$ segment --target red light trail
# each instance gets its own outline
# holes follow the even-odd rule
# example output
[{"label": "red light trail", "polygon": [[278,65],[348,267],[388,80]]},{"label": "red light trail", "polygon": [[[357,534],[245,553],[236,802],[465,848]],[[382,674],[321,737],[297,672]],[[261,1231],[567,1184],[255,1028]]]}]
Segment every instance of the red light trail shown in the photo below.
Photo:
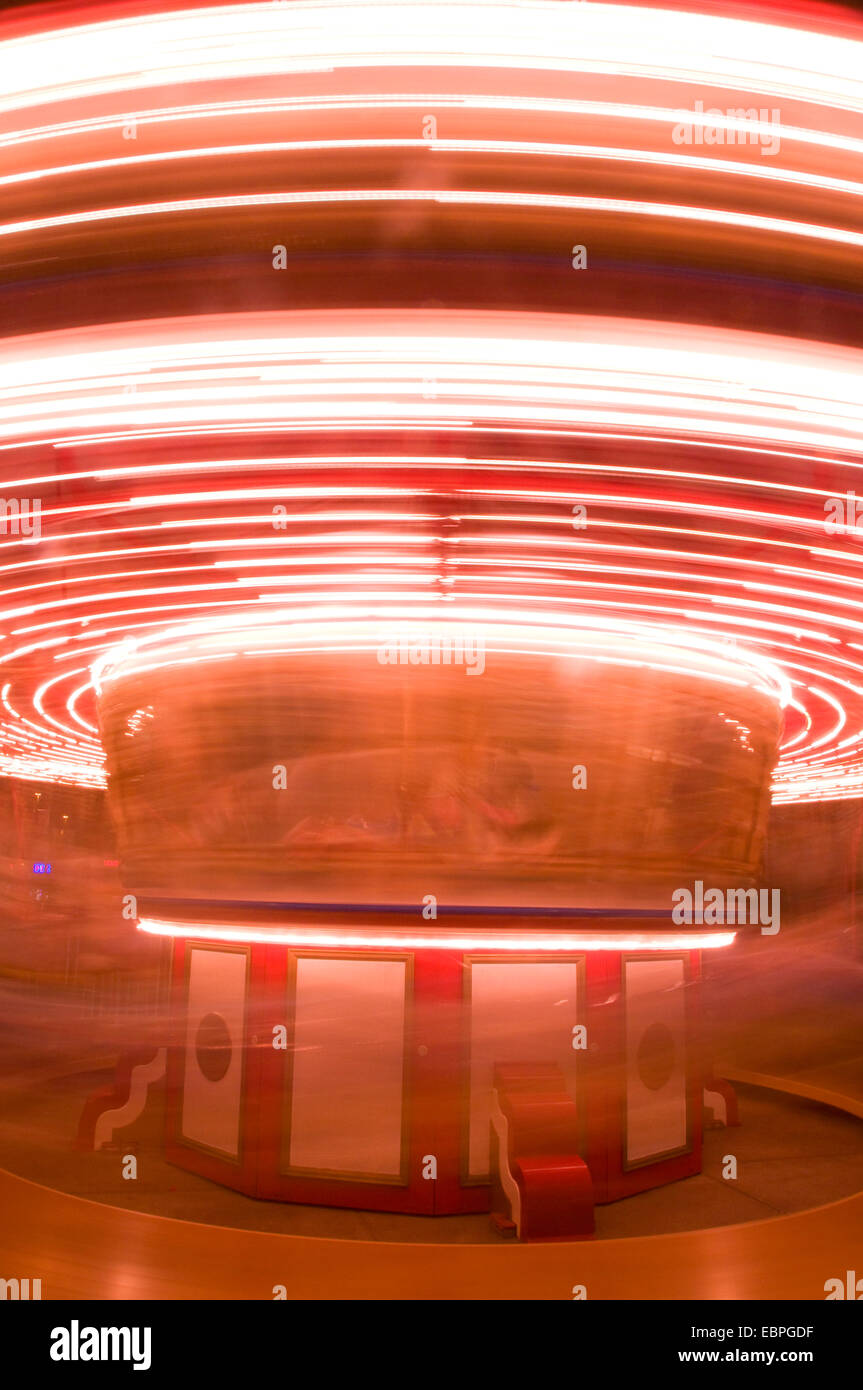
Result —
[{"label": "red light trail", "polygon": [[[859,288],[863,229],[863,30],[819,11],[808,28],[723,15],[594,4],[367,6],[245,4],[92,20],[92,9],[10,15],[0,30],[0,280],[20,314],[0,347],[0,497],[41,505],[39,536],[5,526],[0,562],[0,773],[34,779],[104,783],[90,669],[128,641],[156,644],[179,623],[227,633],[277,622],[288,646],[293,621],[401,611],[518,616],[523,621],[730,645],[785,683],[786,729],[773,789],[777,803],[863,795],[863,546],[855,523],[827,530],[829,499],[854,497],[863,464],[862,345],[837,314],[824,339],[789,322],[789,284]],[[458,307],[471,278],[464,250],[567,266],[576,243],[592,257],[676,265],[679,276],[660,312],[579,303],[578,273],[568,303]],[[191,306],[158,268],[210,246],[241,245],[268,277],[270,312]],[[686,275],[707,274],[716,260],[781,283],[757,329],[729,325],[716,287],[692,322]],[[435,254],[451,269],[454,301],[410,308],[369,245],[391,257]],[[47,328],[42,278],[60,269],[69,277],[100,274],[98,294],[68,309],[58,296]],[[283,296],[274,253],[282,245],[310,272]],[[364,307],[350,278],[365,266]]]}]

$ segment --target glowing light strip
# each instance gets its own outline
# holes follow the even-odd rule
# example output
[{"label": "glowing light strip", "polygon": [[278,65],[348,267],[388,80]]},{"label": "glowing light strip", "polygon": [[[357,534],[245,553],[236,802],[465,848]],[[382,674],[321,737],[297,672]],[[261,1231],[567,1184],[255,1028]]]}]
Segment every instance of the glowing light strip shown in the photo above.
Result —
[{"label": "glowing light strip", "polygon": [[[863,196],[863,184],[810,171],[687,154],[675,145],[668,151],[647,150],[631,147],[567,144],[561,142],[467,138],[345,137],[339,138],[217,144],[87,160],[20,171],[0,176],[0,188],[18,186],[59,177],[114,170],[131,171],[179,162],[261,154],[296,154],[316,152],[387,151],[533,156],[551,159],[592,159],[694,170],[701,173],[776,181],[858,197]],[[790,133],[780,124],[741,121],[723,117],[714,124],[725,129],[769,133],[784,141]],[[713,121],[693,113],[693,125],[713,127]],[[669,123],[681,113],[668,112]],[[863,140],[859,144],[859,153],[863,153]],[[376,100],[366,105],[377,108]]]},{"label": "glowing light strip", "polygon": [[[608,625],[624,612],[679,618],[697,638],[710,623],[727,632],[746,635],[793,676],[792,724],[776,787],[839,792],[860,781],[861,687],[841,674],[863,677],[863,665],[846,660],[847,641],[863,624],[854,620],[857,601],[844,595],[862,587],[853,572],[863,560],[845,541],[832,549],[781,538],[795,532],[821,531],[824,523],[800,509],[805,505],[817,510],[824,493],[783,479],[781,470],[807,454],[752,448],[747,437],[742,446],[754,457],[776,458],[777,475],[766,479],[767,491],[783,510],[741,505],[747,494],[761,487],[759,476],[720,466],[715,471],[638,465],[564,464],[554,458],[519,460],[519,469],[557,474],[559,488],[466,485],[466,495],[493,500],[498,510],[450,499],[445,513],[460,532],[447,540],[432,519],[421,485],[369,489],[323,482],[326,468],[358,469],[366,466],[363,456],[309,455],[254,461],[216,459],[218,469],[309,467],[322,472],[322,485],[287,487],[208,486],[206,461],[76,471],[67,475],[97,486],[122,478],[181,477],[184,484],[174,493],[131,494],[44,508],[46,524],[113,511],[174,511],[168,525],[194,536],[196,527],[247,528],[257,518],[247,510],[254,502],[352,497],[399,498],[397,510],[298,508],[286,521],[292,533],[290,562],[297,574],[242,573],[277,565],[282,536],[189,540],[181,544],[106,548],[111,536],[136,532],[159,535],[165,523],[58,532],[62,547],[49,558],[63,567],[96,560],[91,573],[71,578],[78,597],[57,599],[50,579],[11,586],[4,598],[31,600],[0,614],[5,623],[36,617],[0,638],[0,662],[13,666],[29,651],[51,653],[49,660],[80,656],[80,641],[89,640],[88,654],[100,656],[99,635],[111,641],[118,631],[98,626],[111,617],[122,619],[120,633],[139,627],[155,634],[181,607],[211,614],[248,607],[247,599],[225,599],[233,590],[253,588],[260,606],[286,601],[267,589],[291,588],[290,602],[378,603],[387,612],[425,584],[440,561],[433,548],[446,543],[446,598],[490,607],[489,584],[523,591],[502,597],[542,616],[543,602],[576,594],[581,611],[594,606],[596,623]],[[860,355],[818,345],[663,325],[656,327],[589,322],[590,336],[579,335],[579,319],[550,333],[552,316],[389,315],[385,332],[377,315],[373,335],[363,314],[342,316],[338,333],[332,333],[333,316],[306,314],[280,319],[297,326],[287,335],[278,315],[214,321],[212,339],[205,341],[185,324],[133,326],[20,339],[7,354],[0,348],[0,419],[5,409],[10,431],[20,431],[27,412],[45,414],[57,401],[48,392],[90,392],[90,407],[102,408],[94,394],[138,372],[143,398],[160,411],[174,398],[186,407],[196,394],[205,417],[212,405],[211,382],[225,395],[224,370],[232,372],[239,396],[257,379],[261,389],[306,394],[317,373],[322,387],[333,394],[361,389],[388,395],[385,408],[392,412],[394,395],[418,389],[427,370],[444,374],[478,414],[480,393],[495,406],[520,390],[527,402],[511,432],[540,426],[551,402],[580,375],[590,398],[605,398],[620,411],[634,403],[653,440],[665,439],[670,417],[686,428],[705,429],[705,402],[720,415],[730,443],[737,445],[736,431],[756,432],[761,420],[798,422],[808,416],[819,446],[842,439],[847,456],[829,462],[858,471],[863,457],[863,416],[859,404]],[[46,728],[27,721],[47,749],[56,746],[63,770],[70,756],[83,756],[82,731],[94,728],[75,709],[86,692],[78,677],[40,675],[28,697]],[[564,540],[562,514],[538,516],[525,511],[526,505],[566,507],[575,497],[604,512],[688,512],[694,504],[673,497],[682,482],[704,490],[698,511],[736,524],[733,532],[591,515],[588,535]],[[820,557],[821,569],[775,565],[758,557],[636,545],[640,533],[709,538],[718,546],[777,546]],[[403,453],[374,460],[399,469],[444,468],[453,473],[515,470],[515,464],[468,455],[445,459]],[[195,565],[111,571],[99,563],[114,553],[147,557],[160,551],[201,556]],[[133,433],[110,425],[92,438],[107,447]],[[759,582],[747,577],[753,570],[801,579],[803,584]],[[305,427],[341,428],[330,399],[328,417],[312,416]],[[210,561],[202,552],[244,548],[252,557]],[[86,559],[72,547],[89,535],[97,535],[101,546]],[[124,579],[145,579],[177,577],[177,584],[121,587]],[[809,652],[799,644],[805,639],[837,645],[839,654]],[[612,564],[605,555],[634,549],[643,563]],[[584,478],[604,474],[626,491],[583,485]],[[48,628],[63,634],[19,647],[20,638]],[[352,590],[345,588],[345,568],[352,563],[363,570]],[[599,539],[608,528],[633,538],[632,545]],[[108,607],[150,595],[156,600],[150,607]],[[309,351],[333,357],[323,368],[308,366]],[[298,536],[295,527],[306,524],[327,529]],[[2,567],[7,574],[31,568],[23,561]],[[641,595],[666,596],[672,603],[644,603]],[[823,564],[827,558],[852,570],[831,572]],[[146,623],[131,622],[134,613],[159,615]],[[655,560],[664,555],[679,567],[663,569]],[[794,659],[798,651],[817,662],[809,667]],[[655,406],[649,415],[639,409],[645,395]],[[353,529],[332,530],[343,514]],[[44,574],[37,547],[26,549]],[[605,438],[634,438],[607,428]],[[212,515],[228,503],[234,515]],[[829,722],[818,706],[833,704]],[[826,436],[828,422],[845,433]],[[142,326],[150,342],[134,341]],[[728,503],[711,500],[715,494],[728,495]],[[146,436],[167,439],[174,430]],[[182,596],[201,593],[194,605]],[[554,611],[563,626],[572,618]],[[32,474],[18,474],[23,488]],[[678,660],[659,663],[680,670]],[[384,428],[404,428],[389,419]],[[770,622],[768,612],[786,619]]]},{"label": "glowing light strip", "polygon": [[783,706],[790,700],[790,685],[782,669],[762,656],[686,630],[606,616],[549,614],[532,616],[527,622],[523,611],[462,604],[455,615],[426,604],[408,604],[399,600],[369,617],[359,615],[352,606],[319,605],[260,615],[249,612],[184,624],[152,636],[125,641],[109,651],[92,666],[97,691],[104,680],[124,674],[131,659],[160,648],[167,653],[178,647],[225,645],[231,649],[252,637],[259,641],[271,633],[281,643],[289,633],[294,648],[315,648],[348,639],[373,652],[381,640],[380,633],[395,625],[400,631],[418,625],[443,634],[455,626],[475,625],[486,629],[490,643],[498,638],[507,646],[577,657],[584,650],[606,651],[612,655],[636,642],[644,655],[689,657],[691,670],[725,674],[732,665],[768,684]]},{"label": "glowing light strip", "polygon": [[23,36],[0,45],[0,111],[151,87],[228,79],[364,68],[408,67],[608,74],[698,82],[704,87],[739,86],[802,101],[826,101],[860,109],[861,45],[843,36],[731,17],[602,4],[563,5],[535,0],[531,3],[426,3],[419,5],[290,4],[251,4],[138,16]]},{"label": "glowing light strip", "polygon": [[438,935],[395,929],[388,931],[376,928],[350,930],[342,928],[324,929],[275,927],[269,928],[240,925],[227,927],[214,924],[181,923],[155,918],[143,918],[136,924],[139,931],[156,936],[271,945],[318,946],[336,949],[356,947],[390,949],[397,947],[426,950],[472,951],[483,950],[523,952],[600,951],[670,951],[716,949],[732,945],[736,932],[671,932],[665,933],[623,930],[619,933],[581,931],[575,933],[563,930],[555,934],[519,929],[507,934],[492,930],[450,931],[444,928]]},{"label": "glowing light strip", "polygon": [[[586,116],[594,127],[621,120],[674,128],[684,113],[693,127],[752,132],[764,124],[723,114],[710,115],[693,110],[685,113],[676,107],[648,106],[616,100],[586,100],[508,92],[504,95],[485,92],[463,92],[458,95],[442,89],[408,93],[381,91],[378,80],[370,93],[337,93],[214,101],[203,100],[195,104],[166,107],[141,107],[134,96],[121,113],[100,117],[74,119],[0,134],[0,148],[114,131],[134,120],[137,126],[176,125],[181,122],[229,116],[312,114],[331,112],[347,113],[352,120],[370,112],[402,110],[425,113],[443,108],[458,115],[466,111],[499,112],[519,120],[528,114],[561,117]],[[863,140],[834,131],[793,126],[782,121],[778,122],[769,121],[769,129],[780,134],[782,144],[810,145],[854,155],[863,154]],[[723,167],[735,172],[735,165],[723,159]],[[636,147],[620,147],[624,153],[632,149],[644,154]],[[696,158],[680,155],[678,146],[674,158]]]},{"label": "glowing light strip", "polygon": [[375,188],[371,189],[327,189],[226,195],[99,208],[0,224],[0,237],[134,218],[216,210],[283,206],[429,202],[445,205],[536,208],[542,210],[604,212],[667,219],[787,235],[863,249],[863,234],[842,228],[720,208],[709,208],[602,197],[500,191],[436,189]]}]

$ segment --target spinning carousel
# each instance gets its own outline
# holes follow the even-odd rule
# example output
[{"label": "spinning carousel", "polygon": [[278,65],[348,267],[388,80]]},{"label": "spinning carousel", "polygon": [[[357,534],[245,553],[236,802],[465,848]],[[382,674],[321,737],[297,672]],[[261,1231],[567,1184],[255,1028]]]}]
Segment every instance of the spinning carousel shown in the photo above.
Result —
[{"label": "spinning carousel", "polygon": [[720,889],[757,884],[785,693],[770,664],[740,650],[629,624],[578,627],[465,610],[447,619],[417,610],[363,616],[300,612],[180,629],[112,651],[97,672],[100,717],[125,883],[141,931],[173,938],[173,1028],[168,1060],[167,1154],[174,1163],[241,1191],[276,1200],[439,1215],[492,1209],[500,1225],[529,1240],[591,1233],[594,1205],[699,1172],[704,1086],[720,1111],[732,1098],[710,1075],[698,1039],[701,952],[732,946],[736,929],[674,922],[672,894],[698,879]]}]

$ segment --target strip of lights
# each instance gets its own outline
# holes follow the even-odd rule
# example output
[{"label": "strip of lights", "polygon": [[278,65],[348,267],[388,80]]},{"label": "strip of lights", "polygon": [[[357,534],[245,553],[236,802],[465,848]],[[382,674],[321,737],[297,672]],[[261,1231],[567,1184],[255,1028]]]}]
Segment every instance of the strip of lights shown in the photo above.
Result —
[{"label": "strip of lights", "polygon": [[[863,781],[862,555],[851,534],[827,537],[823,490],[793,481],[792,459],[805,454],[832,471],[840,494],[863,466],[863,415],[857,394],[862,354],[827,346],[712,330],[572,317],[394,313],[237,316],[169,321],[36,336],[0,352],[0,430],[6,438],[4,494],[52,484],[21,469],[31,445],[120,450],[138,435],[149,442],[140,464],[72,471],[79,501],[44,504],[42,526],[55,542],[47,556],[29,539],[8,539],[0,600],[0,666],[8,670],[2,740],[3,771],[20,776],[32,741],[32,775],[44,775],[54,755],[59,778],[98,779],[101,756],[81,656],[97,661],[126,637],[149,644],[185,616],[222,629],[254,624],[254,614],[326,606],[343,617],[366,610],[456,603],[456,611],[513,612],[539,623],[552,611],[565,626],[679,627],[680,642],[732,642],[786,672],[790,724],[776,782],[777,800],[858,794]],[[441,428],[512,436],[522,454],[517,466],[489,456],[382,455],[375,484],[361,481],[365,456],[296,454],[295,469],[322,475],[300,486],[283,481],[293,456],[160,462],[152,457],[196,422],[212,445],[224,432],[339,433],[364,399],[379,431],[403,430],[419,417]],[[578,441],[602,438],[721,446],[750,460],[731,469],[707,457],[702,467],[580,462]],[[458,534],[445,562],[450,588],[440,594],[441,512],[422,480],[425,469],[459,474],[445,511]],[[524,450],[524,435],[563,444],[568,458],[554,467]],[[34,685],[15,673],[41,652],[52,665]],[[716,553],[709,569],[684,538],[700,534]],[[283,503],[290,545],[273,528],[273,508]],[[589,512],[584,532],[572,530],[573,499]],[[266,486],[259,479],[270,467],[283,475]],[[222,401],[220,420],[212,421],[214,393]],[[333,483],[332,469],[357,471]],[[777,547],[799,561],[783,565]]]},{"label": "strip of lights", "polygon": [[[863,465],[860,354],[828,346],[680,325],[570,316],[341,314],[233,315],[19,337],[0,347],[0,494],[41,500],[43,539],[6,533],[0,559],[0,774],[101,785],[104,780],[88,667],[125,640],[155,649],[168,627],[187,621],[226,627],[285,610],[390,611],[401,605],[520,614],[524,621],[675,628],[695,642],[729,643],[785,674],[786,735],[774,786],[775,801],[835,799],[863,794],[863,551],[853,519],[826,534],[826,500],[854,495]],[[3,255],[58,259],[98,250],[112,258],[124,235],[182,237],[201,214],[223,229],[291,207],[299,220],[339,208],[342,222],[384,209],[384,220],[446,217],[523,227],[615,226],[625,238],[727,237],[739,247],[759,245],[793,270],[799,255],[852,266],[863,247],[862,44],[850,21],[687,13],[658,7],[548,2],[381,4],[294,1],[152,12],[94,22],[90,7],[10,13],[0,23],[0,184],[7,198],[0,237]],[[612,175],[610,187],[579,186],[600,167]],[[584,531],[572,532],[571,503],[587,508]],[[272,534],[273,508],[283,503],[286,535]],[[193,196],[176,196],[193,173]]]},{"label": "strip of lights", "polygon": [[525,623],[519,610],[462,608],[446,619],[429,606],[384,609],[371,620],[358,621],[352,608],[293,609],[266,613],[265,624],[254,611],[123,642],[93,663],[92,679],[97,695],[112,682],[173,665],[279,652],[300,653],[373,653],[394,630],[395,619],[401,632],[421,631],[424,638],[444,638],[453,631],[483,629],[485,655],[539,655],[612,664],[639,666],[756,689],[784,708],[791,701],[791,686],[782,670],[758,655],[678,629],[587,616],[576,625],[571,619],[556,622],[548,616]]},{"label": "strip of lights", "polygon": [[462,932],[443,929],[435,935],[407,930],[385,930],[375,927],[351,929],[312,929],[274,926],[267,928],[241,924],[226,926],[208,923],[179,922],[155,918],[142,918],[137,924],[138,930],[149,935],[173,938],[301,947],[442,950],[555,953],[581,951],[680,951],[722,948],[733,944],[736,932],[662,932],[630,931],[622,933],[578,932],[543,933],[538,931],[497,932],[492,929]]},{"label": "strip of lights", "polygon": [[850,109],[861,109],[859,46],[846,37],[731,17],[649,7],[511,1],[504,6],[492,3],[360,4],[293,1],[289,3],[265,3],[150,14],[32,34],[10,40],[0,55],[0,114],[36,105],[218,79],[246,80],[272,74],[326,73],[359,67],[432,67],[560,71],[668,78],[721,86],[729,83],[790,99],[841,102]]}]

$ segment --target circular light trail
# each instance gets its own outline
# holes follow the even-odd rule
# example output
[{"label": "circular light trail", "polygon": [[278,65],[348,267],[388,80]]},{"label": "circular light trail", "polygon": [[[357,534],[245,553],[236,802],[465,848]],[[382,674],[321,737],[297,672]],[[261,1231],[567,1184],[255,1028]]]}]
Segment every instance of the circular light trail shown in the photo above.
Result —
[{"label": "circular light trail", "polygon": [[[299,2],[98,16],[93,7],[11,14],[0,25],[0,282],[28,300],[30,278],[109,267],[113,298],[57,311],[59,328],[28,332],[25,317],[0,344],[0,775],[101,786],[104,778],[91,675],[124,643],[157,644],[180,623],[224,633],[279,622],[286,640],[304,614],[508,614],[578,630],[664,630],[682,643],[730,645],[782,678],[786,723],[773,800],[795,802],[863,796],[863,533],[855,510],[863,489],[863,348],[859,337],[823,340],[767,318],[752,332],[726,326],[720,294],[693,323],[686,275],[726,263],[747,275],[859,294],[863,253],[863,28],[837,13],[764,19],[634,6],[553,3],[380,5]],[[367,259],[371,307],[353,307],[352,250],[482,256],[483,240],[512,266],[568,263],[578,244],[621,261],[679,267],[664,316],[582,309],[577,292],[556,311],[392,306],[386,269]],[[272,276],[270,305],[287,304],[274,253],[296,254],[323,257],[321,307],[204,313],[173,303],[157,267],[215,244],[239,245]],[[154,286],[152,316],[141,313],[141,284]]]}]

